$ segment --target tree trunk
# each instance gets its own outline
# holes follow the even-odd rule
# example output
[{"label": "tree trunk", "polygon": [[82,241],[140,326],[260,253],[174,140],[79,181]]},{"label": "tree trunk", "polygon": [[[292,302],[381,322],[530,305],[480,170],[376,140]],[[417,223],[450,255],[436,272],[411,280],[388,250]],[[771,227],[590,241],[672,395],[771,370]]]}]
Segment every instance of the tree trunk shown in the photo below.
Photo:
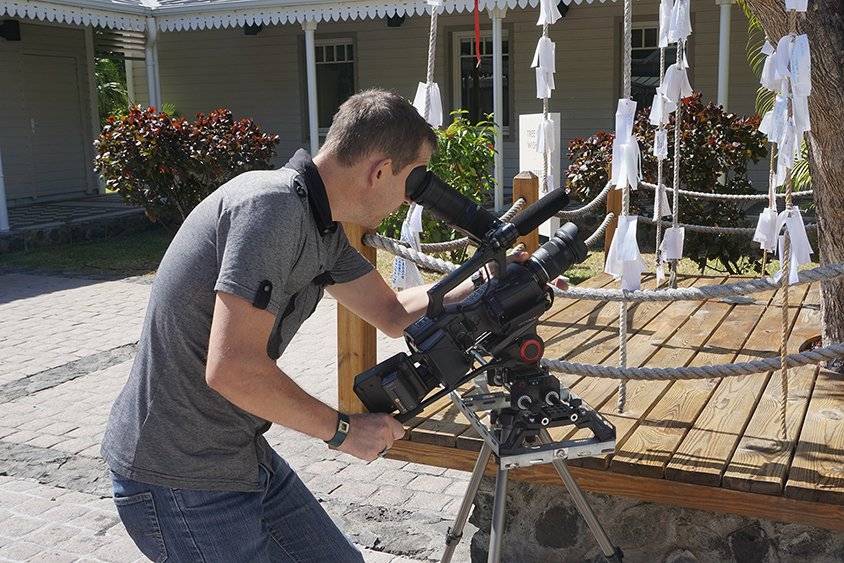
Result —
[{"label": "tree trunk", "polygon": [[[844,262],[844,11],[841,0],[812,0],[806,15],[798,14],[797,32],[807,34],[811,50],[811,65],[812,91],[808,101],[813,132],[809,134],[809,164],[818,220],[819,262],[823,264]],[[844,342],[844,277],[822,283],[821,310],[823,328],[822,333],[824,344]],[[773,44],[789,31],[783,0],[746,0],[752,12],[759,19]]]}]

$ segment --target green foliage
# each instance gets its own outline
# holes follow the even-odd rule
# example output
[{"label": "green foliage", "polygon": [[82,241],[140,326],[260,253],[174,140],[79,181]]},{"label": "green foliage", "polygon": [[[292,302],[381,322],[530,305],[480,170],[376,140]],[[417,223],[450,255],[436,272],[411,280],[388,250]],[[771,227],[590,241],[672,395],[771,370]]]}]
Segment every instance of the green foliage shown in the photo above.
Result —
[{"label": "green foliage", "polygon": [[[713,193],[754,193],[746,174],[748,163],[757,161],[766,156],[767,148],[765,136],[757,131],[758,117],[743,118],[727,113],[712,103],[704,104],[699,94],[683,100],[683,124],[681,132],[680,185],[689,190]],[[595,197],[606,185],[612,152],[613,134],[601,131],[587,139],[577,138],[570,141],[567,180],[570,189],[586,201]],[[741,270],[751,248],[746,240],[729,235],[695,233],[685,239],[685,254],[698,264],[702,271],[710,260],[718,260],[729,273]],[[683,198],[680,202],[680,222],[721,226],[736,226],[744,221],[744,208],[731,202],[702,200]],[[656,184],[657,161],[652,152],[655,127],[648,122],[649,108],[643,108],[637,113],[634,130],[640,144],[644,177]],[[674,116],[667,127],[669,134],[669,155],[663,166],[663,184],[670,185],[673,174]],[[631,212],[645,213],[645,208],[652,209],[653,191],[637,190],[631,198]],[[723,173],[727,181],[722,185],[717,181]]]},{"label": "green foliage", "polygon": [[[487,120],[473,124],[467,119],[468,111],[458,110],[451,113],[452,121],[446,129],[437,129],[438,147],[431,160],[429,168],[458,192],[480,203],[487,203],[494,184],[493,172],[495,127],[493,123]],[[426,211],[423,215],[423,231],[422,236],[424,242],[439,242],[451,240],[463,236],[447,224],[431,217]],[[398,238],[401,232],[401,225],[407,211],[407,205],[403,205],[400,209],[385,219],[377,231],[386,236]],[[448,257],[453,261],[462,261],[466,256],[451,252]]]},{"label": "green foliage", "polygon": [[96,58],[95,63],[95,79],[97,91],[98,111],[101,125],[105,125],[109,115],[120,113],[125,114],[129,106],[128,94],[126,86],[125,68],[121,60],[109,58]]},{"label": "green foliage", "polygon": [[104,178],[109,189],[116,191],[130,204],[142,206],[151,220],[165,224],[182,222],[199,202],[221,185],[239,174],[250,170],[271,168],[270,162],[274,155],[279,135],[264,134],[250,119],[234,120],[229,109],[219,109],[207,115],[199,114],[194,122],[136,106],[123,118],[110,117],[96,142],[95,168]]}]

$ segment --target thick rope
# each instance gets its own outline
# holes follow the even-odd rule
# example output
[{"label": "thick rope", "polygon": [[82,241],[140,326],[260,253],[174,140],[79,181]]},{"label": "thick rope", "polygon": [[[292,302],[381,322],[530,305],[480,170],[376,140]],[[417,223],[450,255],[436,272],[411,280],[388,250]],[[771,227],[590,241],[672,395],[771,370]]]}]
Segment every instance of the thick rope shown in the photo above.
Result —
[{"label": "thick rope", "polygon": [[[540,193],[544,193],[548,188],[549,166],[549,151],[547,146],[543,152],[543,168],[542,173]],[[542,103],[543,121],[547,121],[549,112],[549,98],[543,96]],[[549,24],[545,23],[542,29],[542,38],[549,38]]]},{"label": "thick rope", "polygon": [[[662,236],[662,223],[658,221],[656,225],[655,244],[655,259],[657,268],[661,268],[662,258],[661,242]],[[665,71],[665,48],[661,47],[660,52],[659,84],[661,89],[663,84]],[[664,158],[659,158],[657,162],[657,187],[663,184]],[[656,197],[656,211],[655,216],[658,220],[662,219],[663,214],[662,205],[662,197]],[[657,134],[666,129],[660,118],[660,123],[657,129]]]},{"label": "thick rope", "polygon": [[[678,195],[701,199],[718,200],[726,200],[724,201],[735,200],[759,201],[768,200],[770,203],[770,194],[723,194],[702,192],[678,189]],[[812,190],[792,192],[792,198],[814,195]],[[639,186],[651,190],[655,190],[658,185],[647,182],[640,182]],[[784,198],[785,193],[775,194],[775,197]]]},{"label": "thick rope", "polygon": [[[706,233],[727,234],[752,234],[756,231],[754,227],[722,227],[718,226],[702,225],[679,223],[678,226],[682,227],[689,231]],[[639,216],[639,220],[644,223],[653,224],[657,223],[650,217],[643,216]],[[817,229],[817,223],[809,223],[804,226],[808,230]],[[661,221],[664,225],[673,224],[666,220]]]},{"label": "thick rope", "polygon": [[601,205],[604,201],[612,188],[612,186],[608,181],[602,191],[590,202],[578,208],[571,210],[567,210],[561,211],[556,214],[557,217],[566,219],[578,217],[589,213]]},{"label": "thick rope", "polygon": [[784,356],[771,357],[742,363],[724,364],[705,366],[662,368],[644,367],[623,369],[615,367],[546,359],[541,360],[541,364],[553,371],[576,375],[616,379],[653,380],[683,380],[732,377],[779,370],[784,359],[786,365],[792,367],[815,364],[844,357],[844,343],[834,343],[829,346]]},{"label": "thick rope", "polygon": [[[423,243],[419,246],[421,251],[427,253],[437,253],[458,250],[463,250],[472,242],[467,236],[450,241],[446,241],[433,243]],[[508,222],[519,212],[524,208],[526,202],[523,198],[519,198],[513,204],[500,218],[503,222]],[[409,243],[395,239],[391,239],[408,247]]]},{"label": "thick rope", "polygon": [[426,80],[426,96],[424,110],[424,119],[428,121],[430,114],[430,107],[431,87],[434,80],[434,76],[436,52],[438,7],[431,4],[431,14],[429,36],[427,67]]},{"label": "thick rope", "polygon": [[598,242],[603,242],[603,235],[607,228],[615,217],[614,213],[611,212],[606,215],[604,219],[593,234],[586,238],[584,242],[587,248],[594,248]]},{"label": "thick rope", "polygon": [[[780,284],[767,279],[747,279],[747,280],[729,284],[720,284],[688,288],[668,288],[647,291],[639,290],[635,291],[573,287],[566,290],[554,289],[555,295],[565,298],[600,301],[659,302],[686,300],[695,301],[737,296],[780,289]],[[796,285],[812,283],[844,276],[844,263],[822,265],[799,273],[799,281]]]},{"label": "thick rope", "polygon": [[[672,197],[672,228],[678,228],[679,208],[680,163],[681,151],[683,106],[682,99],[678,101],[675,116],[674,147]],[[679,260],[673,258],[670,262],[669,284],[672,289],[677,289],[677,277]],[[676,63],[679,67],[682,63],[684,55],[684,42],[679,40],[676,44]]]}]

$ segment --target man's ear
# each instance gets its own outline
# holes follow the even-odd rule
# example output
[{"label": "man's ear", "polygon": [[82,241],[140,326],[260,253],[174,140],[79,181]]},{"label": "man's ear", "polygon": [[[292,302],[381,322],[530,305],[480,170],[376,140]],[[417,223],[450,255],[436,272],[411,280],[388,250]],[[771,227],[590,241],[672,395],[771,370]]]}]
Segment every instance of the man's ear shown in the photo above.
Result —
[{"label": "man's ear", "polygon": [[370,174],[369,181],[370,185],[373,185],[392,175],[392,163],[391,159],[381,159],[374,162],[370,169]]}]

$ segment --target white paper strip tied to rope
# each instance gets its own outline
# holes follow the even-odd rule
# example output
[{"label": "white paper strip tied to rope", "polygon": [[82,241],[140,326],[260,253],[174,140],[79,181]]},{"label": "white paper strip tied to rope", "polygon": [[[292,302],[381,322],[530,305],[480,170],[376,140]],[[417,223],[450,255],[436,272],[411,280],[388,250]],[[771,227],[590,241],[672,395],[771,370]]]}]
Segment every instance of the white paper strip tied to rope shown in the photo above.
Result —
[{"label": "white paper strip tied to rope", "polygon": [[555,45],[548,37],[542,36],[538,41],[531,67],[536,69],[536,78],[537,98],[541,99],[551,97],[551,93],[555,88],[554,78],[555,68]]},{"label": "white paper strip tied to rope", "polygon": [[794,10],[798,12],[806,12],[807,8],[808,0],[785,0],[785,7],[786,11]]},{"label": "white paper strip tied to rope", "polygon": [[773,56],[776,50],[767,38],[760,52],[766,55],[760,79],[760,84],[768,90],[776,92],[780,91],[782,87],[782,83],[781,79],[777,74],[775,60]]},{"label": "white paper strip tied to rope", "polygon": [[613,144],[611,184],[618,189],[622,189],[628,186],[635,190],[642,178],[639,147],[637,139],[632,132],[636,109],[636,102],[622,97],[619,101],[615,119],[616,129],[615,138]]},{"label": "white paper strip tied to rope", "polygon": [[673,0],[661,0],[659,8],[659,38],[658,47],[662,49],[667,48],[670,42],[669,39],[669,32],[671,25],[671,18],[673,7]]},{"label": "white paper strip tied to rope", "polygon": [[789,77],[789,63],[793,38],[787,34],[781,38],[778,42],[775,53],[772,55],[775,75],[775,81],[781,81]]},{"label": "white paper strip tied to rope", "polygon": [[429,110],[429,114],[427,120],[432,127],[437,128],[443,124],[443,114],[441,97],[439,88],[436,82],[430,83],[430,89],[426,83],[419,82],[413,104],[421,116],[425,117],[426,99],[430,95]]},{"label": "white paper strip tied to rope", "polygon": [[[776,226],[777,233],[784,225],[788,233],[790,240],[790,261],[789,284],[795,284],[799,280],[798,267],[810,262],[813,251],[810,245],[801,213],[798,206],[794,206],[790,211],[786,210],[780,213],[777,219]],[[780,259],[780,268],[782,269],[784,236],[779,236],[778,255]],[[784,273],[780,269],[773,280],[778,281]]]},{"label": "white paper strip tied to rope", "polygon": [[655,191],[654,202],[653,220],[657,221],[664,217],[668,217],[672,216],[672,210],[667,195],[667,189],[665,185],[661,183]]},{"label": "white paper strip tied to rope", "polygon": [[[418,286],[423,284],[423,279],[415,263],[397,256],[394,260],[392,278],[392,284],[397,289],[404,289]],[[421,246],[420,237],[422,230],[422,206],[412,203],[402,224],[401,231],[401,240],[408,243],[414,250],[419,251]]]},{"label": "white paper strip tied to rope", "polygon": [[655,131],[654,144],[652,150],[654,156],[659,160],[663,160],[667,158],[668,154],[668,134],[666,129],[660,128]]},{"label": "white paper strip tied to rope", "polygon": [[692,31],[690,12],[690,0],[677,0],[673,5],[671,12],[671,18],[668,33],[668,41],[672,43],[685,42]]},{"label": "white paper strip tied to rope", "polygon": [[753,241],[758,242],[761,249],[770,252],[776,251],[778,239],[777,218],[777,210],[772,208],[766,208],[761,212],[757,223],[756,230],[753,237]]},{"label": "white paper strip tied to rope", "polygon": [[679,103],[680,99],[690,96],[693,91],[688,79],[687,68],[674,62],[666,71],[664,81],[662,88],[663,95],[666,99],[675,104]]},{"label": "white paper strip tied to rope", "polygon": [[621,290],[638,290],[641,286],[641,275],[646,266],[640,254],[637,239],[637,216],[622,215],[618,218],[618,223],[605,264],[605,272],[611,274],[617,279],[621,279]]},{"label": "white paper strip tied to rope", "polygon": [[[541,116],[538,123],[536,134],[537,152],[542,153],[552,153],[555,149],[555,129],[553,121],[550,116]],[[549,172],[549,176],[551,176],[550,171]]]},{"label": "white paper strip tied to rope", "polygon": [[540,0],[540,7],[539,18],[536,25],[543,25],[547,24],[551,25],[557,22],[562,16],[557,6],[557,0]]},{"label": "white paper strip tied to rope", "polygon": [[685,227],[670,227],[665,230],[663,239],[660,247],[663,257],[667,260],[681,260],[683,255],[684,235]]}]

